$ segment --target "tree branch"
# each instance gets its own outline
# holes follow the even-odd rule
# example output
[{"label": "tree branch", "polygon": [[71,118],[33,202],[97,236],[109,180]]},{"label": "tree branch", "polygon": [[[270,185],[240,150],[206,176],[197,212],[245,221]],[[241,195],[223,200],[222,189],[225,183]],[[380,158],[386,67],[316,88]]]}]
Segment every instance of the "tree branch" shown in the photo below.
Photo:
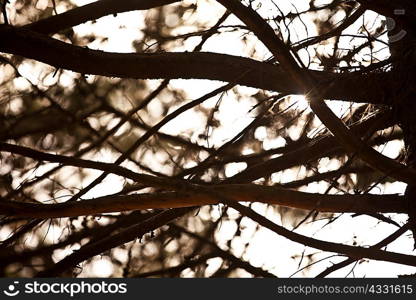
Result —
[{"label": "tree branch", "polygon": [[46,153],[29,148],[21,146],[0,142],[0,152],[8,152],[21,155],[27,157],[40,161],[47,161],[64,164],[70,166],[100,170],[109,173],[115,174],[152,187],[171,188],[179,190],[184,187],[185,181],[176,179],[166,179],[144,174],[137,173],[123,167],[110,163],[98,162],[60,155],[57,155]]},{"label": "tree branch", "polygon": [[100,0],[87,5],[72,9],[64,13],[49,17],[27,25],[23,26],[24,28],[44,34],[52,34],[77,25],[109,15],[114,14],[136,10],[145,10],[177,2],[180,0],[125,0],[121,1],[115,0]]},{"label": "tree branch", "polygon": [[58,275],[67,270],[74,267],[79,263],[91,257],[136,239],[164,225],[169,223],[191,211],[192,211],[192,208],[182,208],[180,209],[173,209],[164,211],[144,221],[129,227],[116,234],[103,238],[95,242],[85,245],[77,251],[67,256],[56,264],[51,268],[38,273],[35,277],[50,277]]},{"label": "tree branch", "polygon": [[370,194],[360,195],[345,194],[340,195],[313,194],[282,188],[249,184],[236,184],[234,185],[217,185],[205,187],[192,186],[193,191],[179,192],[148,193],[125,195],[111,195],[88,200],[73,202],[66,202],[54,204],[39,204],[0,200],[0,214],[16,217],[49,218],[69,217],[135,210],[176,208],[219,204],[220,199],[210,192],[214,191],[236,202],[258,202],[301,209],[337,213],[349,212],[360,213],[405,213],[408,205],[405,196],[393,195],[374,195]]},{"label": "tree branch", "polygon": [[[396,231],[376,244],[370,247],[370,249],[378,249],[386,246],[391,243],[402,235],[407,231],[410,229],[410,225],[408,222],[407,224],[401,227]],[[335,271],[349,265],[350,264],[358,260],[356,259],[358,258],[348,258],[343,261],[339,263],[333,265],[317,275],[316,278],[323,278]]]},{"label": "tree branch", "polygon": [[[114,77],[145,79],[204,79],[225,81],[247,86],[291,94],[305,94],[307,90],[300,88],[281,67],[269,63],[261,62],[252,59],[222,54],[202,52],[168,53],[150,53],[146,54],[128,53],[112,53],[84,48],[69,44],[63,42],[26,29],[4,25],[0,25],[0,51],[37,60],[55,67],[69,70],[83,74],[90,74]],[[326,86],[331,83],[330,87],[325,90],[325,97],[329,99],[380,104],[387,103],[385,91],[389,81],[390,74],[338,74],[320,71],[303,70],[302,72],[317,79],[319,85]],[[372,92],[368,93],[367,86],[373,86]]]},{"label": "tree branch", "polygon": [[393,262],[405,265],[416,266],[416,256],[409,255],[381,250],[372,248],[366,248],[358,246],[352,246],[319,240],[296,233],[276,224],[247,207],[232,201],[223,200],[224,203],[235,209],[245,216],[248,217],[261,225],[278,234],[288,239],[306,246],[330,252],[343,254],[356,259],[367,258],[377,260]]}]

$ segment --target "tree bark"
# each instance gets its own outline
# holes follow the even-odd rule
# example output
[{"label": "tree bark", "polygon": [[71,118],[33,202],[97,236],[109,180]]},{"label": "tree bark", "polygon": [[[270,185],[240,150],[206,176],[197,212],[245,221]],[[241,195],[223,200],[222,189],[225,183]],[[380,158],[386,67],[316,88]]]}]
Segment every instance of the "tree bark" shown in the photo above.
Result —
[{"label": "tree bark", "polygon": [[[393,67],[394,71],[398,76],[394,83],[394,90],[396,95],[393,101],[393,108],[397,121],[403,132],[405,148],[405,162],[409,167],[414,168],[416,163],[416,124],[415,120],[416,108],[416,53],[415,49],[416,45],[416,36],[414,32],[410,31],[405,27],[396,25],[394,29],[389,32],[391,57],[393,62]],[[414,246],[416,250],[416,184],[408,184],[405,193],[408,200],[409,210],[409,221],[415,242]]]}]

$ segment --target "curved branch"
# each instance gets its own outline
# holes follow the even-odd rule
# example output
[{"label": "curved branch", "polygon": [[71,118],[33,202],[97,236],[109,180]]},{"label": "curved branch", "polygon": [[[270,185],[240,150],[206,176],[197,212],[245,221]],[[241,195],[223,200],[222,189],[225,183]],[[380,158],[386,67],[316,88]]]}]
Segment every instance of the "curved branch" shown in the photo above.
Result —
[{"label": "curved branch", "polygon": [[371,248],[366,248],[359,246],[353,246],[325,241],[316,239],[296,233],[274,223],[248,207],[242,205],[231,201],[223,200],[224,203],[235,209],[245,216],[249,218],[268,229],[292,241],[317,249],[330,252],[343,254],[355,259],[367,258],[377,260],[393,262],[405,265],[416,266],[416,256],[392,252]]},{"label": "curved branch", "polygon": [[[407,231],[410,229],[410,225],[408,222],[407,224],[401,227],[396,231],[381,241],[372,246],[370,246],[370,249],[378,249],[386,246],[391,243],[402,235]],[[333,272],[349,265],[358,260],[355,258],[348,258],[343,261],[339,263],[333,265],[317,275],[316,278],[323,278]]]},{"label": "curved branch", "polygon": [[[222,54],[202,52],[168,53],[149,53],[145,54],[129,53],[111,53],[74,46],[29,30],[0,24],[0,51],[37,60],[55,67],[65,69],[84,74],[90,74],[114,77],[145,79],[205,79],[232,82],[242,85],[291,94],[303,94],[308,91],[299,87],[281,67],[272,64],[241,57]],[[306,75],[314,77],[320,85],[325,86],[332,83],[325,93],[325,98],[347,101],[380,104],[386,103],[385,87],[388,83],[390,74],[338,74],[320,71],[302,70]],[[375,86],[370,94],[367,90],[367,86]]]},{"label": "curved branch", "polygon": [[145,10],[177,2],[180,0],[125,0],[121,1],[117,0],[100,0],[87,5],[72,9],[64,13],[49,17],[24,26],[22,27],[44,34],[52,34],[77,25],[109,15],[114,14],[136,10]]}]

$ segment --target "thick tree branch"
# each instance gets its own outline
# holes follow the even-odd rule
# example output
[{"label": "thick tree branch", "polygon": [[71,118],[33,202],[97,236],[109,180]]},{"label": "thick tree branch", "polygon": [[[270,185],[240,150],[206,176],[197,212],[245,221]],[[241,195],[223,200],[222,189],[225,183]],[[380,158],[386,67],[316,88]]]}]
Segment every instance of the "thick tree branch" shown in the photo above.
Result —
[{"label": "thick tree branch", "polygon": [[188,192],[176,192],[150,193],[115,196],[106,196],[89,200],[85,200],[74,202],[66,202],[55,204],[39,204],[0,200],[0,214],[16,217],[51,218],[68,217],[134,210],[177,208],[218,204],[220,200],[209,192],[213,191],[236,202],[258,202],[301,209],[340,213],[344,212],[365,213],[406,213],[407,203],[404,196],[394,195],[352,195],[348,194],[342,195],[313,194],[281,188],[248,184],[237,184],[235,185],[217,185],[209,187],[194,187],[194,191]]},{"label": "thick tree branch", "polygon": [[28,148],[0,142],[0,151],[18,154],[35,159],[61,163],[67,165],[100,170],[115,174],[155,187],[169,188],[179,192],[171,193],[135,195],[100,198],[83,202],[69,202],[58,204],[36,204],[7,201],[0,201],[0,207],[1,213],[14,216],[37,217],[42,218],[84,215],[119,211],[143,209],[168,208],[198,206],[218,203],[219,199],[211,194],[211,189],[220,192],[236,201],[261,202],[305,209],[332,212],[350,212],[363,213],[386,212],[405,212],[408,203],[402,197],[395,195],[328,195],[310,194],[273,187],[254,185],[218,185],[210,187],[197,186],[182,180],[162,178],[144,174],[140,174],[116,165],[45,153]]},{"label": "thick tree branch", "polygon": [[[116,77],[143,79],[204,79],[225,81],[247,86],[291,94],[303,94],[308,91],[301,88],[281,67],[268,63],[261,62],[246,58],[222,54],[198,52],[184,53],[151,53],[147,54],[125,53],[110,53],[71,45],[25,29],[0,24],[0,51],[34,59],[52,66],[80,73]],[[339,74],[317,71],[303,70],[304,73],[317,79],[318,85],[327,86],[331,84],[325,91],[325,98],[347,101],[372,103],[377,104],[387,103],[389,95],[385,92],[385,88],[389,81],[390,74]],[[370,93],[366,90],[369,85],[374,87]]]}]

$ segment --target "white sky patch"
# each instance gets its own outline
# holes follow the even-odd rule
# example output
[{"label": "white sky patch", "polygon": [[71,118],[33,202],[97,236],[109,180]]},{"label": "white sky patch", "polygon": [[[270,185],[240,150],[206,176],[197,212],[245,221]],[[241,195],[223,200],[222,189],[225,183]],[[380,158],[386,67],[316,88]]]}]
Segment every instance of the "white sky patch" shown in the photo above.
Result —
[{"label": "white sky patch", "polygon": [[[16,114],[20,112],[22,112],[21,111],[23,107],[23,100],[20,98],[15,98],[9,102],[9,104],[8,108],[12,113]],[[7,167],[6,165],[5,167]]]},{"label": "white sky patch", "polygon": [[74,251],[79,250],[79,246],[78,244],[75,246],[68,246],[64,248],[58,249],[54,251],[53,256],[52,256],[54,261],[57,262],[63,259],[67,256],[73,254]]},{"label": "white sky patch", "polygon": [[290,98],[290,103],[295,103],[295,106],[299,111],[306,110],[306,112],[310,111],[308,100],[306,99],[304,95],[291,95]]},{"label": "white sky patch", "polygon": [[229,93],[223,96],[220,107],[215,116],[221,121],[221,125],[219,129],[215,130],[212,134],[210,138],[210,143],[214,145],[220,145],[227,141],[233,137],[242,130],[253,121],[254,114],[249,112],[252,107],[253,103],[252,99],[248,98],[243,98],[237,99],[234,93]]},{"label": "white sky patch", "polygon": [[89,266],[91,266],[91,276],[97,277],[104,278],[111,276],[113,272],[114,268],[113,264],[109,259],[108,257],[98,256],[101,258],[95,258],[93,263]]},{"label": "white sky patch", "polygon": [[234,235],[237,230],[237,226],[236,222],[233,221],[223,220],[215,233],[215,236],[219,238],[216,239],[219,241],[224,241],[224,242],[232,239]]},{"label": "white sky patch", "polygon": [[207,259],[208,266],[206,270],[207,275],[208,277],[212,275],[219,269],[223,262],[223,261],[221,258],[217,257],[213,258],[212,258],[208,260]]},{"label": "white sky patch", "polygon": [[246,169],[247,165],[247,164],[243,162],[241,163],[230,163],[225,166],[225,174],[227,177],[231,177],[239,173],[245,169]]},{"label": "white sky patch", "polygon": [[[143,13],[140,11],[134,11],[130,12],[126,12],[116,16],[106,16],[99,19],[94,23],[88,22],[74,27],[74,31],[83,36],[90,34],[96,34],[98,37],[94,42],[88,44],[88,47],[92,49],[104,50],[110,52],[114,52],[125,53],[134,52],[135,50],[131,42],[136,38],[143,36],[139,29],[144,25],[143,20]],[[99,37],[107,37],[110,30],[117,31],[116,35],[111,36],[111,38],[103,42],[99,39]]]},{"label": "white sky patch", "polygon": [[17,91],[22,91],[26,90],[30,87],[30,83],[24,78],[22,77],[16,77],[13,81],[14,87],[15,87]]},{"label": "white sky patch", "polygon": [[3,241],[5,240],[14,234],[14,229],[10,227],[5,226],[1,226],[0,229],[0,240]]},{"label": "white sky patch", "polygon": [[[169,86],[173,88],[186,91],[187,96],[189,100],[193,100],[198,98],[204,95],[217,89],[225,84],[225,83],[217,81],[204,80],[190,79],[179,79],[175,80],[171,80]],[[218,100],[219,94],[218,96],[213,97],[202,104],[204,106],[208,102],[212,103],[212,99],[216,99],[214,103]]]},{"label": "white sky patch", "polygon": [[386,156],[393,159],[397,158],[404,146],[404,144],[403,140],[393,140],[384,145],[378,146],[376,149]]},{"label": "white sky patch", "polygon": [[49,0],[38,0],[36,3],[35,7],[40,10],[43,10],[47,8],[49,4]]},{"label": "white sky patch", "polygon": [[[34,64],[33,61],[29,60],[25,60],[22,64],[19,65],[18,70],[21,75],[29,80],[34,83],[37,83],[39,77],[41,77],[42,67],[43,69],[44,65],[40,66],[39,64]],[[23,80],[17,83],[21,85],[20,87],[20,88],[24,88],[29,86],[29,84],[28,83],[22,83],[27,80],[25,78],[23,82]],[[24,85],[23,87],[22,84]]]},{"label": "white sky patch", "polygon": [[266,127],[262,126],[261,126],[256,129],[254,134],[255,138],[262,141],[267,138],[268,134],[267,136],[267,131]]},{"label": "white sky patch", "polygon": [[89,4],[95,2],[95,0],[72,0],[70,1],[78,6],[81,6]]},{"label": "white sky patch", "polygon": [[253,149],[249,148],[245,148],[242,150],[242,154],[244,155],[248,155],[253,154],[255,153]]},{"label": "white sky patch", "polygon": [[286,140],[282,137],[279,136],[273,139],[265,139],[263,142],[263,147],[265,151],[272,149],[283,147],[286,145]]},{"label": "white sky patch", "polygon": [[[205,124],[205,118],[202,113],[198,113],[192,110],[188,110],[180,115],[180,116],[172,120],[163,126],[163,132],[173,135],[177,135],[191,130],[195,128],[202,128]],[[169,112],[173,112],[177,107],[173,107]]]},{"label": "white sky patch", "polygon": [[73,86],[74,84],[74,77],[72,72],[68,71],[63,71],[61,75],[60,77],[59,75],[59,84],[65,87],[69,88]]}]

